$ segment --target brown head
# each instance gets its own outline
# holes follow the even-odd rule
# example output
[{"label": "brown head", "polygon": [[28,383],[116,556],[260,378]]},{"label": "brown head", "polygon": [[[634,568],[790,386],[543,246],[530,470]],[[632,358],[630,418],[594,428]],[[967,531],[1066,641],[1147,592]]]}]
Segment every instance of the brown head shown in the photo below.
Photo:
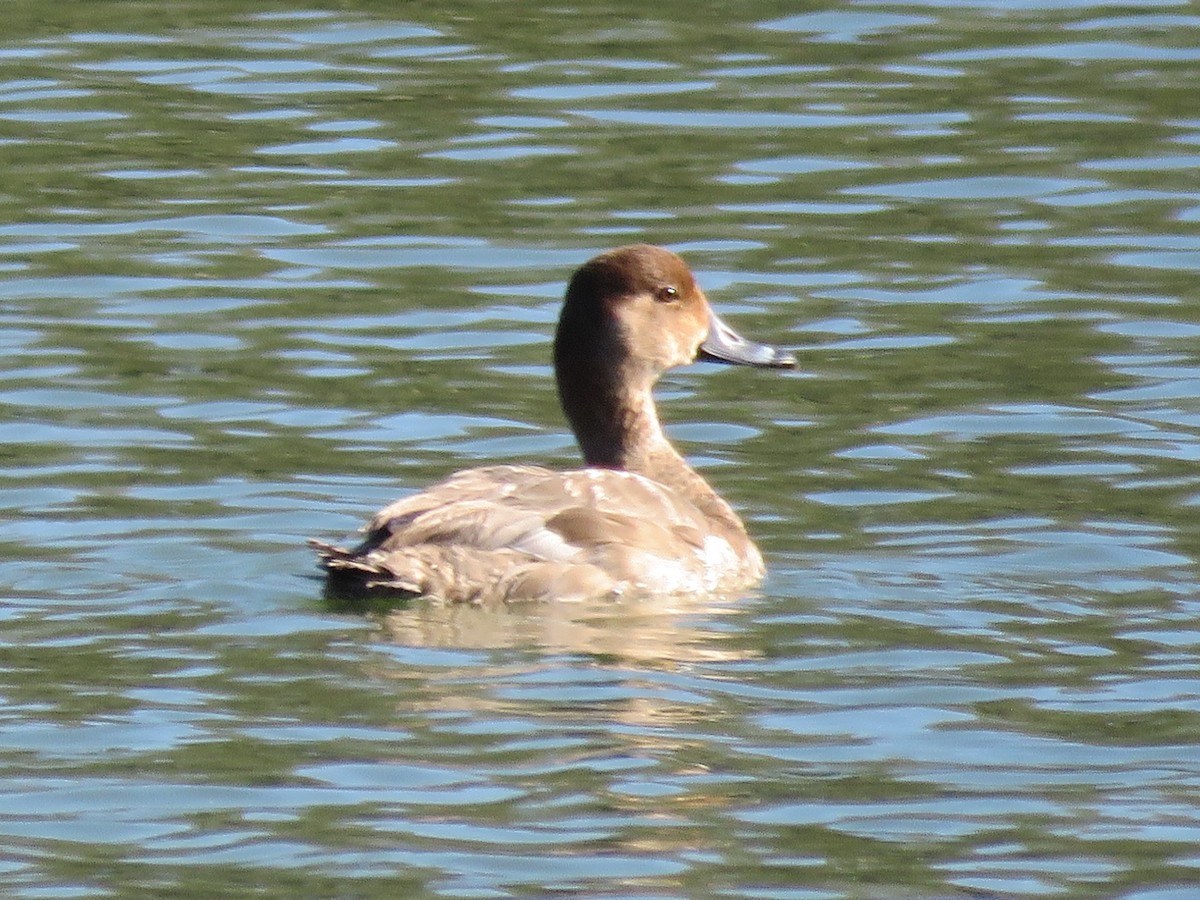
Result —
[{"label": "brown head", "polygon": [[628,437],[622,433],[637,425],[629,414],[654,415],[648,392],[663,371],[701,359],[754,366],[784,368],[796,365],[791,354],[744,340],[716,317],[686,264],[677,255],[661,247],[642,244],[618,248],[596,256],[579,268],[570,280],[555,339],[554,362],[561,403],[590,465],[622,465],[623,452],[613,448]]}]

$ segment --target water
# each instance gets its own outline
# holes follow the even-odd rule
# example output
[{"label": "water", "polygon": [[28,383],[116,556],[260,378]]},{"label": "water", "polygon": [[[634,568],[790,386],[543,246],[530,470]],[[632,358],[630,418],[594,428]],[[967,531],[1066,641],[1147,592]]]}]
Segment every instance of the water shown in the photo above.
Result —
[{"label": "water", "polygon": [[[357,4],[341,13],[280,4],[9,4],[0,56],[0,406],[3,711],[0,735],[0,883],[7,897],[171,896],[944,898],[1081,897],[1183,900],[1200,884],[1199,374],[1196,278],[1200,263],[1200,19],[1188,3],[982,2],[739,5],[714,13],[678,2],[641,7]],[[326,605],[304,538],[338,539],[392,497],[484,459],[571,465],[577,457],[553,398],[547,343],[565,276],[594,251],[641,239],[684,252],[722,313],[748,335],[797,347],[804,369],[796,375],[694,368],[670,375],[659,394],[674,437],[744,513],[769,558],[769,581],[747,598],[456,610],[421,603],[367,614]]]}]

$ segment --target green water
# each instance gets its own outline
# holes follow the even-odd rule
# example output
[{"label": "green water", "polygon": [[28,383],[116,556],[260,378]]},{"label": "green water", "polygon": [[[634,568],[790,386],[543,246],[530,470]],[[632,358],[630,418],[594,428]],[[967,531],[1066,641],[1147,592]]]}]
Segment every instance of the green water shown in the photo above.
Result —
[{"label": "green water", "polygon": [[[1200,891],[1199,503],[1200,16],[1185,2],[864,3],[703,5],[92,3],[9,2],[0,47],[0,817],[0,893],[14,897],[358,897],[1101,898],[1185,900]],[[685,255],[719,311],[748,336],[795,347],[803,368],[793,375],[696,367],[669,375],[658,392],[671,435],[745,515],[771,566],[762,590],[741,598],[472,610],[420,604],[365,616],[326,606],[305,538],[340,539],[383,503],[460,468],[491,460],[576,465],[550,380],[548,342],[566,276],[593,252],[633,240],[666,244]]]}]

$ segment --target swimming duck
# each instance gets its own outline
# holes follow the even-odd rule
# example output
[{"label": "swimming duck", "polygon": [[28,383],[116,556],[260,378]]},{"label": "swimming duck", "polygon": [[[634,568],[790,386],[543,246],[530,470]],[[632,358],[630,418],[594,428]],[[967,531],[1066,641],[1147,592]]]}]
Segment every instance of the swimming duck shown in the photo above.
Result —
[{"label": "swimming duck", "polygon": [[790,353],[745,340],[717,317],[682,258],[656,245],[630,245],[605,252],[587,261],[570,279],[556,332],[553,357],[559,400],[583,453],[586,468],[566,472],[525,465],[500,465],[464,470],[428,490],[398,500],[378,512],[365,527],[366,539],[352,550],[313,540],[333,588],[360,592],[385,591],[455,602],[509,602],[527,600],[576,600],[628,594],[716,593],[748,588],[764,576],[763,559],[736,513],[668,442],[658,418],[651,390],[663,371],[698,359],[769,368],[792,368],[796,361]]}]

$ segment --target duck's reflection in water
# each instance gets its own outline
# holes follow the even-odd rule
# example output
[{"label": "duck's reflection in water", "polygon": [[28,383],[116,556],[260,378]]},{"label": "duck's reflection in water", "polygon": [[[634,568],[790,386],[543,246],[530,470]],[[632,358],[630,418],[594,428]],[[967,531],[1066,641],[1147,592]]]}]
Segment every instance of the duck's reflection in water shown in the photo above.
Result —
[{"label": "duck's reflection in water", "polygon": [[378,610],[370,614],[380,625],[383,638],[400,645],[454,649],[527,649],[545,653],[582,655],[626,662],[667,665],[689,662],[735,660],[754,655],[748,646],[736,639],[740,630],[722,626],[722,618],[742,612],[746,598],[679,595],[558,603],[553,602],[506,605],[442,604],[419,600],[388,610]]}]

